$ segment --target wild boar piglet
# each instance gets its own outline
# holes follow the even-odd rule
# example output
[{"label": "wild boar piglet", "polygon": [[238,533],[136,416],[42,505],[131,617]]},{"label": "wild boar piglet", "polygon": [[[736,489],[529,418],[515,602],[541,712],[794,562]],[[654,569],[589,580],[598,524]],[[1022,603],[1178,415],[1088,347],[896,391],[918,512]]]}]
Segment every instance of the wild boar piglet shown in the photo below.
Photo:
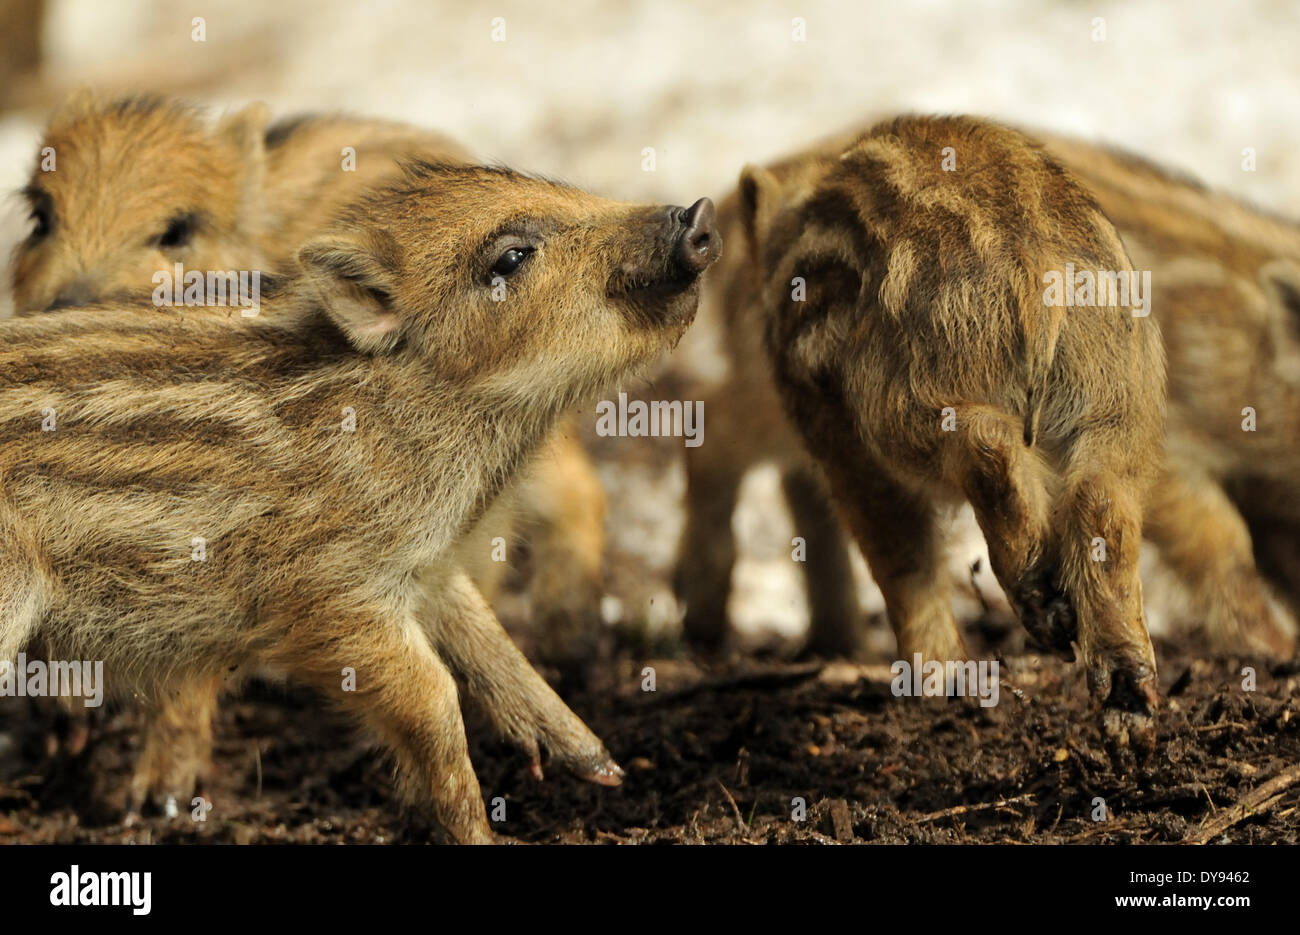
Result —
[{"label": "wild boar piglet", "polygon": [[1027,137],[1000,126],[971,118],[901,117],[875,127],[837,152],[818,150],[776,172],[750,167],[740,178],[739,205],[761,285],[765,343],[786,409],[818,462],[884,596],[901,655],[949,661],[967,656],[952,615],[942,561],[941,506],[964,500],[971,504],[988,543],[994,571],[1024,625],[1039,643],[1072,658],[1077,644],[1110,741],[1146,754],[1153,744],[1152,708],[1157,703],[1155,662],[1144,619],[1138,565],[1144,502],[1161,458],[1164,416],[1164,359],[1159,330],[1142,306],[1145,282],[1134,271],[1118,235],[1085,188]]},{"label": "wild boar piglet", "polygon": [[[166,313],[130,302],[0,324],[0,660],[35,642],[54,658],[102,660],[109,691],[159,696],[191,681],[264,666],[311,686],[379,735],[396,759],[406,800],[425,806],[456,841],[492,840],[482,799],[467,756],[456,685],[432,632],[451,614],[492,619],[458,563],[457,546],[564,412],[674,345],[695,314],[698,277],[721,250],[709,201],[687,208],[622,204],[506,169],[417,163],[401,180],[362,199],[335,228],[298,251],[302,274],[279,296],[263,296],[269,315]],[[489,654],[461,661],[468,682],[487,687],[506,703],[519,660]],[[587,769],[617,770],[597,741],[587,753]],[[510,641],[479,629],[480,643],[504,652]]]}]

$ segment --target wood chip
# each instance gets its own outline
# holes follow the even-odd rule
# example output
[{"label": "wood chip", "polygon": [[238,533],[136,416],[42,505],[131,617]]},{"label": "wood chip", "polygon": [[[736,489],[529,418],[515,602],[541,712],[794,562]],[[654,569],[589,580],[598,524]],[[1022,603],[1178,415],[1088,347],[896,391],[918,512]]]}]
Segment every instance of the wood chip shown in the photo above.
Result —
[{"label": "wood chip", "polygon": [[834,799],[829,802],[829,809],[834,837],[838,842],[848,842],[854,839],[853,823],[847,802],[843,799]]}]

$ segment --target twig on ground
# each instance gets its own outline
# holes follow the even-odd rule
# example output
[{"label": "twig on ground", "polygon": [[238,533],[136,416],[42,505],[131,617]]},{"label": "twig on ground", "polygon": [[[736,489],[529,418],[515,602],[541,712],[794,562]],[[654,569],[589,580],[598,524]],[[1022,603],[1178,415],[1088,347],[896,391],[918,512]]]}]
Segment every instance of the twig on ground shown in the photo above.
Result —
[{"label": "twig on ground", "polygon": [[1135,820],[1128,818],[1103,821],[1091,823],[1095,826],[1086,831],[1074,835],[1058,843],[1080,843],[1107,835],[1120,834],[1134,835],[1142,833],[1145,827],[1131,827]]},{"label": "twig on ground", "polygon": [[1184,843],[1195,844],[1204,844],[1238,823],[1254,816],[1263,814],[1281,800],[1281,794],[1300,781],[1300,763],[1287,769],[1253,789],[1232,806],[1223,809],[1206,820],[1195,834],[1184,839]]},{"label": "twig on ground", "polygon": [[926,814],[913,819],[917,823],[923,823],[947,817],[992,809],[996,809],[1027,802],[1031,803],[1034,797],[1032,793],[1011,798],[999,800],[995,802],[970,805],[961,805]]},{"label": "twig on ground", "polygon": [[1204,783],[1200,783],[1200,787],[1208,803],[1209,803],[1212,814],[1217,814],[1218,810],[1207,788]]},{"label": "twig on ground", "polygon": [[730,804],[741,832],[747,832],[748,828],[734,798],[721,780],[716,780],[724,795]]}]

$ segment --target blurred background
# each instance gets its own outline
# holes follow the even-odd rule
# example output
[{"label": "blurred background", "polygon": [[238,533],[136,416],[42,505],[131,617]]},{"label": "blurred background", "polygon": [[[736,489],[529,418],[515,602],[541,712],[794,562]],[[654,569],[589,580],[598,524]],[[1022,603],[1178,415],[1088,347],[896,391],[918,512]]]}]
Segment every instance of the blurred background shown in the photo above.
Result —
[{"label": "blurred background", "polygon": [[[298,111],[343,110],[410,121],[446,131],[488,159],[552,175],[613,197],[689,203],[701,195],[725,197],[744,162],[767,160],[821,136],[893,111],[966,112],[1113,141],[1285,214],[1300,215],[1300,123],[1293,119],[1300,74],[1300,5],[1289,0],[1076,2],[924,0],[918,2],[583,0],[554,4],[500,0],[493,2],[266,0],[0,0],[0,189],[11,192],[26,182],[49,110],[76,87],[177,94],[221,109],[265,100],[277,116]],[[591,437],[611,499],[608,619],[670,630],[678,616],[666,582],[681,525],[680,439],[596,439]],[[735,615],[751,633],[796,634],[804,624],[801,585],[789,559],[790,532],[774,472],[759,470],[749,479],[735,520],[741,547]],[[27,232],[27,220],[17,198],[0,199],[0,245],[6,252]],[[666,371],[709,367],[708,334],[700,333]],[[954,551],[954,568],[970,568],[981,547],[969,533]],[[1166,612],[1156,595],[1147,604],[1157,631]],[[1242,149],[1256,150],[1257,172],[1242,171]],[[0,318],[9,313],[8,278],[0,288]],[[998,598],[986,575],[975,578],[995,607]],[[878,611],[879,599],[864,578],[863,599]],[[655,171],[643,170],[646,147],[655,150]],[[204,42],[193,41],[196,15],[203,17]],[[970,592],[966,613],[980,613],[980,601]],[[877,626],[883,653],[891,645],[886,631]],[[630,393],[651,396],[645,383]]]}]

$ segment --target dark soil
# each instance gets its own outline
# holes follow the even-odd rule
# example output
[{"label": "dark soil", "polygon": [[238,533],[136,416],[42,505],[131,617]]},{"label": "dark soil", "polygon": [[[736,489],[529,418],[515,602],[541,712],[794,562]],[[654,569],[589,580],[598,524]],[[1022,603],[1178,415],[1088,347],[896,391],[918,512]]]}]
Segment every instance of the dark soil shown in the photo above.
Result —
[{"label": "dark soil", "polygon": [[[1157,644],[1162,696],[1156,753],[1145,767],[1118,773],[1106,752],[1080,667],[1026,651],[1022,629],[991,617],[963,627],[975,657],[1001,659],[1000,703],[983,709],[976,700],[894,697],[885,658],[870,666],[794,661],[789,647],[710,664],[693,661],[681,647],[644,634],[633,614],[612,657],[556,684],[565,700],[599,735],[628,772],[622,788],[594,787],[554,769],[536,783],[520,753],[492,740],[473,711],[467,712],[471,749],[490,816],[505,810],[495,827],[507,838],[525,842],[748,843],[950,843],[1169,842],[1300,843],[1300,663],[1212,656],[1194,636]],[[0,698],[0,731],[15,747],[0,757],[0,842],[414,843],[430,839],[423,823],[400,812],[388,762],[310,694],[256,684],[222,707],[217,728],[216,772],[201,792],[212,806],[204,822],[193,821],[187,802],[176,819],[151,814],[124,825],[123,802],[139,739],[140,714],[128,707],[99,718],[86,751],[75,759],[45,756],[47,725],[31,718],[24,699]],[[608,583],[632,605],[664,583],[665,569],[635,549],[610,549]],[[606,463],[643,463],[651,477],[662,477],[681,448],[588,437]],[[635,513],[627,507],[663,493],[632,485],[611,495],[611,523],[627,523]],[[526,615],[507,599],[503,616],[526,652],[530,649]],[[654,668],[655,692],[642,691],[645,668]],[[663,380],[651,395],[672,398],[675,388]],[[1243,689],[1244,667],[1255,670],[1254,691]],[[648,528],[633,543],[654,539]]]},{"label": "dark soil", "polygon": [[[491,812],[504,801],[503,836],[536,843],[1175,842],[1296,843],[1300,838],[1300,709],[1295,698],[1300,666],[1210,656],[1160,645],[1162,699],[1157,753],[1146,767],[1121,776],[1111,767],[1078,667],[1028,654],[1003,656],[1001,703],[984,709],[976,701],[893,697],[885,668],[752,659],[702,668],[683,658],[636,658],[627,652],[587,673],[585,686],[563,693],[628,770],[622,788],[601,788],[552,771],[541,784],[529,777],[522,756],[490,739],[471,715],[472,753]],[[0,842],[103,842],[376,843],[426,840],[394,803],[390,767],[311,696],[255,685],[221,710],[216,774],[202,793],[213,804],[205,822],[149,815],[127,827],[120,812],[137,740],[138,714],[124,709],[98,721],[90,748],[78,760],[47,760],[18,700],[0,704],[0,730],[28,741],[0,783]],[[644,667],[655,668],[656,692],[642,691]],[[1255,691],[1242,690],[1244,665],[1256,670]],[[807,805],[803,820],[793,819],[799,798]],[[1256,791],[1279,775],[1270,795]]]}]

